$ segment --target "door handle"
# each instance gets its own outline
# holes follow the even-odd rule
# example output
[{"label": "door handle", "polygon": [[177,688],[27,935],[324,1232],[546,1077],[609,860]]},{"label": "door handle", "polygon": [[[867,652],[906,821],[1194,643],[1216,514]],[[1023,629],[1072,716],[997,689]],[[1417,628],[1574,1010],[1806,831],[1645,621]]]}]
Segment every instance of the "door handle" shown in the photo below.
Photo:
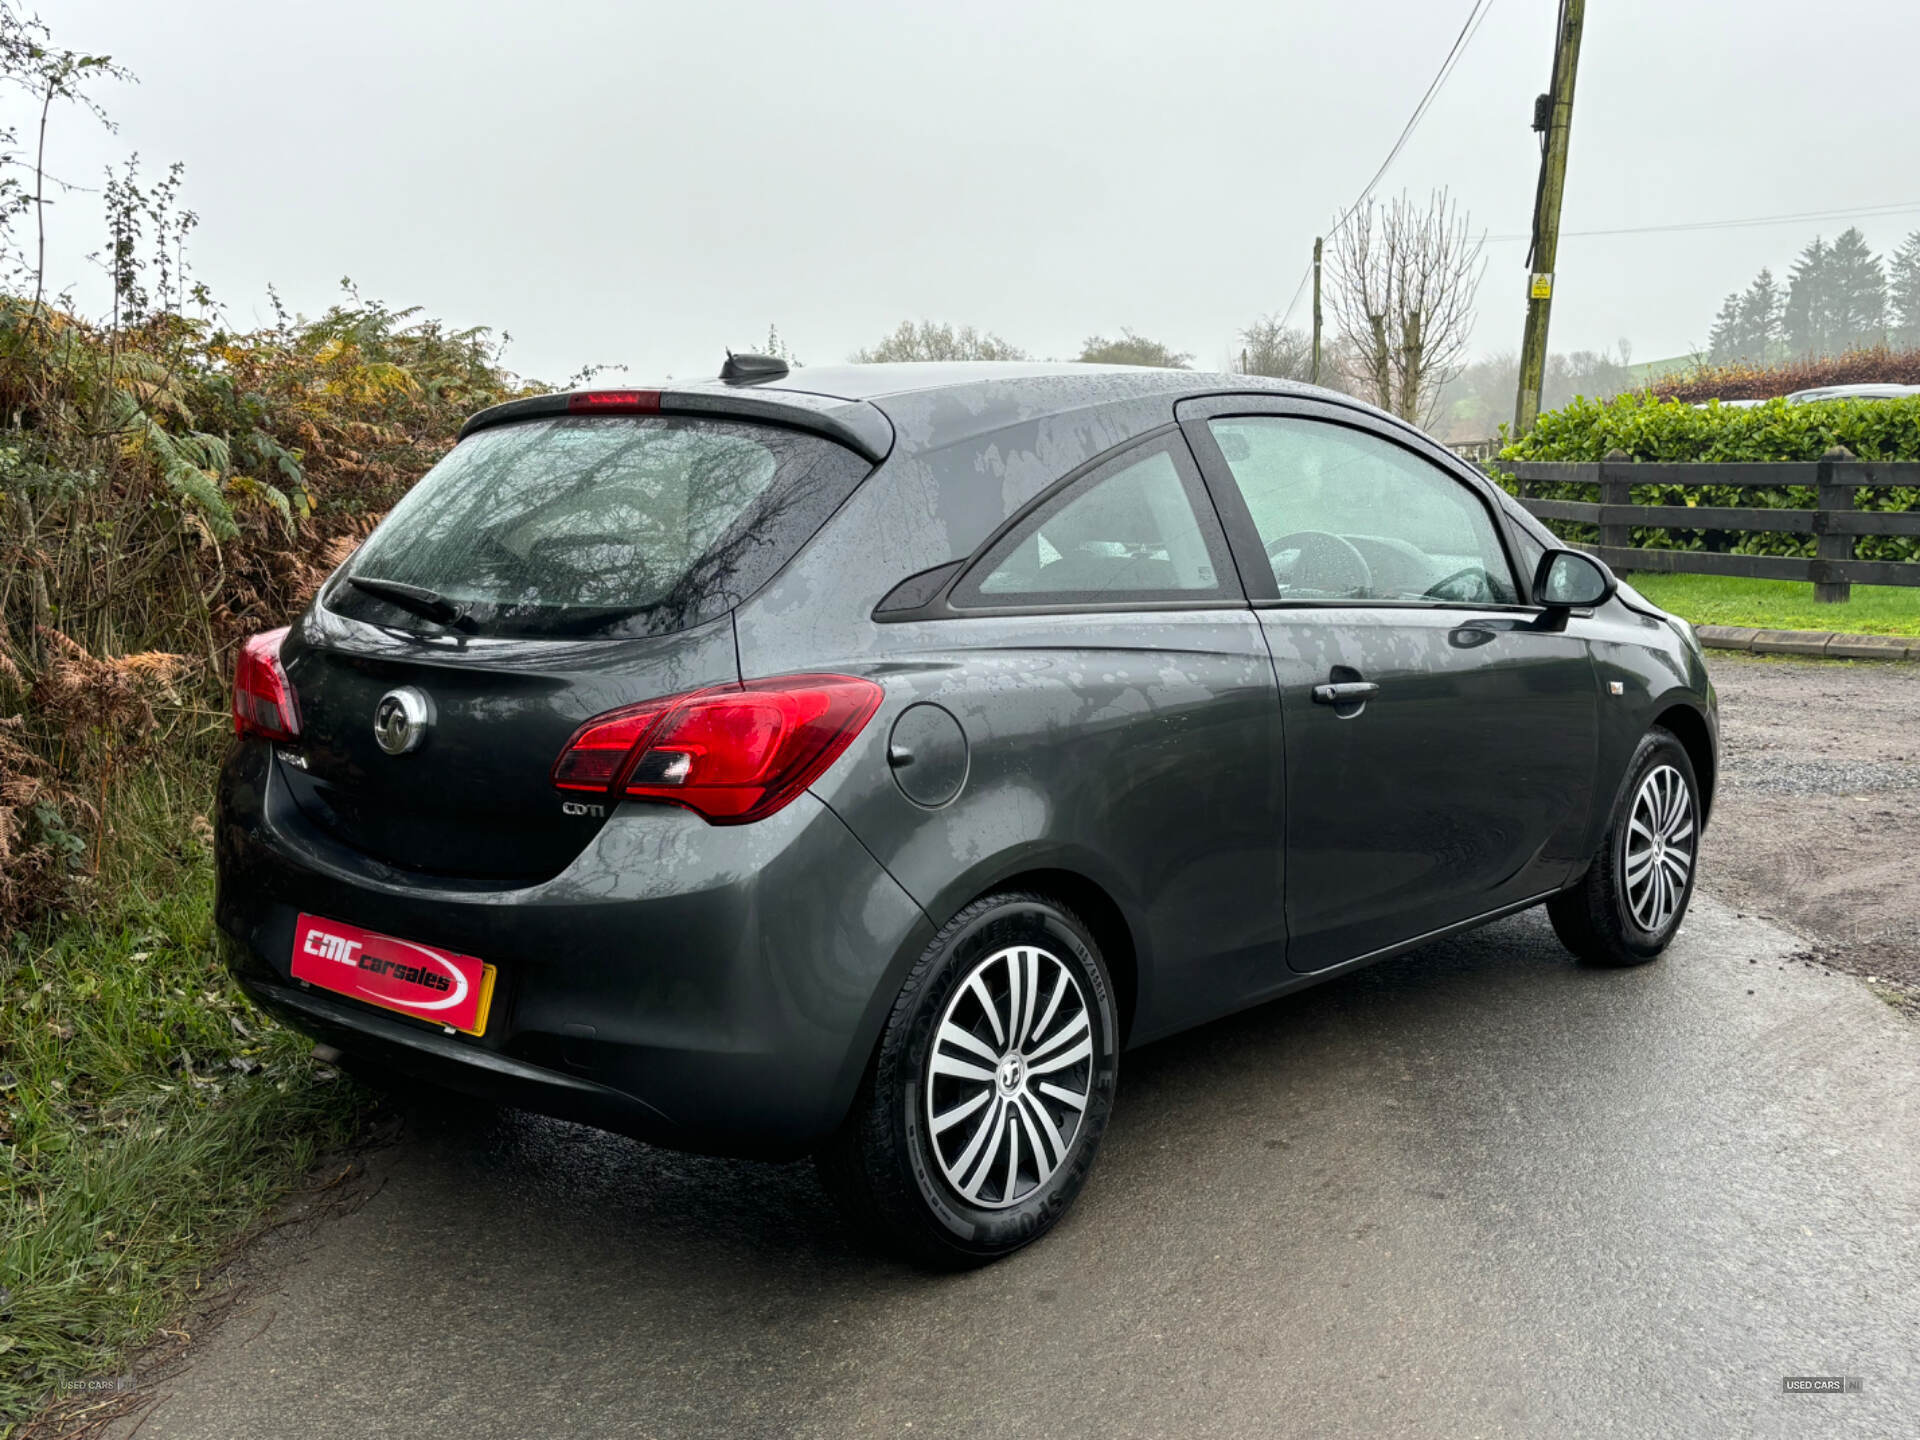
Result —
[{"label": "door handle", "polygon": [[1311,693],[1315,703],[1339,706],[1361,704],[1376,695],[1380,688],[1377,683],[1360,681],[1325,683],[1314,686]]}]

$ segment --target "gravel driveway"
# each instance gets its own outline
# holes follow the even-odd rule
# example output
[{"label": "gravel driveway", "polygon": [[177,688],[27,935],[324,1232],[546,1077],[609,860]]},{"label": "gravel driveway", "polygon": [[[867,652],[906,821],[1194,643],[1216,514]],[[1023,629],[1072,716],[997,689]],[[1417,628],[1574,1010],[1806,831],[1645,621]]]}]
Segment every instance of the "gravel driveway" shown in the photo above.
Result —
[{"label": "gravel driveway", "polygon": [[1783,924],[1809,941],[1804,959],[1870,977],[1911,1002],[1920,1002],[1920,666],[1874,662],[1789,661],[1715,654],[1709,664],[1722,703],[1723,777],[1702,860],[1702,885],[1742,909]]}]

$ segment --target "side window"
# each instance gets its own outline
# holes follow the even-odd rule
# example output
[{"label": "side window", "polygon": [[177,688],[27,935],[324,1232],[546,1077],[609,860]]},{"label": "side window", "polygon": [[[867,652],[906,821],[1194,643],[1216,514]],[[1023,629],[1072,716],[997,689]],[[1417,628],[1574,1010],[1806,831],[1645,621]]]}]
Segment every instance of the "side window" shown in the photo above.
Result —
[{"label": "side window", "polygon": [[1532,578],[1537,572],[1539,564],[1549,547],[1536,536],[1534,526],[1538,523],[1515,501],[1508,501],[1510,522],[1509,533],[1514,541],[1517,559],[1524,577]]},{"label": "side window", "polygon": [[1028,604],[1160,602],[1227,598],[1231,569],[1219,528],[1180,438],[1174,435],[1118,459],[1054,497],[994,545],[957,586],[951,602],[960,608]]},{"label": "side window", "polygon": [[1517,604],[1518,593],[1488,508],[1468,487],[1436,465],[1366,431],[1322,421],[1287,417],[1237,417],[1212,420],[1209,426],[1225,457],[1271,563],[1281,598],[1313,600],[1356,599],[1493,604]]}]

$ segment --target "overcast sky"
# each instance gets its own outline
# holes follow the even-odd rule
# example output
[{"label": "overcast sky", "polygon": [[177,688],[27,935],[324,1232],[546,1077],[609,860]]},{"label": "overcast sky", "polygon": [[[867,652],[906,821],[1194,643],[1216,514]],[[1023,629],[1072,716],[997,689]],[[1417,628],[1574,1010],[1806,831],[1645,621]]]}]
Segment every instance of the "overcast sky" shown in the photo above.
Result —
[{"label": "overcast sky", "polygon": [[[980,325],[1043,357],[1072,358],[1085,336],[1131,327],[1219,366],[1249,318],[1286,307],[1320,231],[1382,160],[1458,31],[1470,0],[1109,0],[1075,5],[1016,0],[500,4],[485,0],[63,0],[43,11],[61,45],[113,55],[141,80],[99,92],[121,129],[108,136],[75,110],[56,116],[49,166],[93,185],[107,161],[135,149],[150,170],[185,161],[187,202],[202,216],[189,256],[238,324],[264,318],[270,282],[294,309],[316,313],[349,275],[367,295],[511,332],[510,366],[555,381],[588,362],[624,362],[636,377],[702,374],[776,325],[805,362],[837,362],[910,316]],[[1920,181],[1908,163],[1920,114],[1920,17],[1911,0],[1862,0],[1828,9],[1792,0],[1590,0],[1577,95],[1564,223],[1568,232],[1912,203],[1910,211],[1860,222],[1878,251],[1920,225]],[[1701,346],[1721,296],[1845,220],[1699,232],[1565,239],[1553,320],[1555,350],[1630,343],[1641,361]],[[1446,186],[1494,237],[1527,229],[1538,165],[1530,104],[1549,79],[1554,0],[1495,0],[1482,29],[1381,191]],[[1475,349],[1517,350],[1524,296],[1523,243],[1490,243]],[[58,206],[51,270],[97,300],[84,255],[98,246],[98,195],[70,194]]]}]

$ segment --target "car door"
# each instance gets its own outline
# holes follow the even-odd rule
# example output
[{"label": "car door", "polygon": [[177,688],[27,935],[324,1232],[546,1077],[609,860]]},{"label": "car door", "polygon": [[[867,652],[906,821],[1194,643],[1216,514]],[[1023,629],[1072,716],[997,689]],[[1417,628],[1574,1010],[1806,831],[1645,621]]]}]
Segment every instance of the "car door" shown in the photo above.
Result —
[{"label": "car door", "polygon": [[1597,737],[1597,680],[1578,626],[1529,603],[1529,578],[1515,574],[1505,524],[1487,488],[1426,449],[1419,437],[1356,409],[1309,401],[1211,399],[1182,409],[1181,418],[1212,489],[1275,665],[1284,729],[1286,893],[1290,969],[1307,972],[1382,951],[1542,896],[1561,886],[1575,861],[1592,799]]}]

